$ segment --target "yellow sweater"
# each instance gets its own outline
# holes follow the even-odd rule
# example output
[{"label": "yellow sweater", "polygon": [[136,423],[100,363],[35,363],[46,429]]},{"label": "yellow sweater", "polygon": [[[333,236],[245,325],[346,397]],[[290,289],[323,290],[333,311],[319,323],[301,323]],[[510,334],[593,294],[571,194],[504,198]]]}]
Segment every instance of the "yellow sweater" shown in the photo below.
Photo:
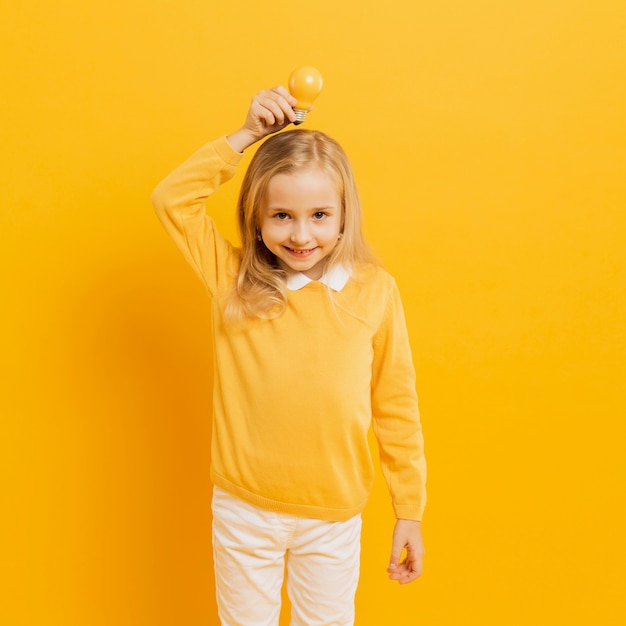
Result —
[{"label": "yellow sweater", "polygon": [[366,504],[374,474],[367,433],[372,424],[379,446],[382,471],[388,484],[396,518],[420,520],[425,506],[425,465],[412,359],[401,301],[394,279],[381,268],[372,266],[356,268],[344,288],[330,297],[326,287],[315,280],[297,291],[289,291],[287,310],[277,320],[254,320],[237,329],[223,324],[223,301],[238,271],[239,251],[222,237],[205,209],[205,199],[234,174],[241,155],[233,150],[224,137],[204,146],[158,185],[152,197],[157,214],[172,238],[206,286],[212,299],[214,343],[214,389],[211,478],[216,485],[255,505],[270,510],[326,520],[345,520],[360,512]]}]

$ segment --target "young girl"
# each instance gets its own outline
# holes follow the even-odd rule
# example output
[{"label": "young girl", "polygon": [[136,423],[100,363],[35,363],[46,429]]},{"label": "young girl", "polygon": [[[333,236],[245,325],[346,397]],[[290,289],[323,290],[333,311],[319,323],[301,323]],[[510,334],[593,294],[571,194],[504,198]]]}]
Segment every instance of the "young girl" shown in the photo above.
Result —
[{"label": "young girl", "polygon": [[255,95],[242,128],[203,147],[158,185],[152,199],[161,222],[208,289],[212,302],[215,359],[212,452],[214,558],[219,616],[224,626],[277,626],[285,565],[294,626],[354,624],[354,597],[358,580],[361,516],[375,476],[367,439],[371,425],[379,443],[381,467],[390,491],[396,521],[387,571],[390,579],[408,584],[421,574],[423,552],[420,525],[425,502],[425,466],[412,360],[400,298],[393,278],[376,264],[361,235],[359,202],[351,168],[341,146],[321,132],[300,129],[276,134],[260,145],[245,175],[237,207],[242,247],[235,247],[223,238],[205,211],[205,200],[233,175],[244,150],[295,121],[294,100],[282,86]]}]

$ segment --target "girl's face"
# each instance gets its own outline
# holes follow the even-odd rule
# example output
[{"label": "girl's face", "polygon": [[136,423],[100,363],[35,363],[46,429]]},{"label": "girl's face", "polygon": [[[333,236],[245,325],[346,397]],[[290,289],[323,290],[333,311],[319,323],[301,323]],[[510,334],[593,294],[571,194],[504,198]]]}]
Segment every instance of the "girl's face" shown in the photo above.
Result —
[{"label": "girl's face", "polygon": [[276,257],[281,267],[287,271],[301,272],[313,280],[317,280],[322,276],[327,258],[337,244],[342,228],[342,204],[335,181],[327,173],[313,165],[295,172],[278,174],[270,179],[259,215],[261,236],[265,245]]}]

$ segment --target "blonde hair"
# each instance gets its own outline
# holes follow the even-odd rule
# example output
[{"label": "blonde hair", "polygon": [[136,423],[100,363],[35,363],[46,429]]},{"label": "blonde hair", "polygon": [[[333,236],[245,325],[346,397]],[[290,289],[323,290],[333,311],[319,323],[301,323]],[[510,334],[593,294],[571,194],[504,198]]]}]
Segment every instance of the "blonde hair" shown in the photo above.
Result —
[{"label": "blonde hair", "polygon": [[342,203],[342,235],[329,256],[326,265],[327,270],[338,264],[354,267],[359,264],[376,262],[362,234],[361,225],[361,209],[357,190],[351,166],[343,149],[338,142],[320,131],[299,129],[274,135],[264,142],[256,152],[245,175],[239,195],[237,216],[242,246],[240,252],[240,266],[236,282],[229,296],[225,310],[226,318],[232,321],[254,318],[271,319],[279,316],[287,305],[286,274],[279,266],[275,257],[260,239],[260,213],[269,182],[275,175],[296,172],[313,164],[330,175],[337,185],[337,190]]}]

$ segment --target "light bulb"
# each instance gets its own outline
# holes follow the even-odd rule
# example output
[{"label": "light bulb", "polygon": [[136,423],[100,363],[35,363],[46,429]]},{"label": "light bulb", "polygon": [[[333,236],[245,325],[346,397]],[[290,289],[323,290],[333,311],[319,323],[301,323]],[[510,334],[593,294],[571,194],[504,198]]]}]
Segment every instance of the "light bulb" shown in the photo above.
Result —
[{"label": "light bulb", "polygon": [[304,66],[293,71],[290,75],[288,85],[290,94],[296,98],[297,102],[294,108],[296,115],[295,125],[301,124],[304,120],[313,102],[322,90],[323,83],[321,73],[315,68],[308,66]]}]

